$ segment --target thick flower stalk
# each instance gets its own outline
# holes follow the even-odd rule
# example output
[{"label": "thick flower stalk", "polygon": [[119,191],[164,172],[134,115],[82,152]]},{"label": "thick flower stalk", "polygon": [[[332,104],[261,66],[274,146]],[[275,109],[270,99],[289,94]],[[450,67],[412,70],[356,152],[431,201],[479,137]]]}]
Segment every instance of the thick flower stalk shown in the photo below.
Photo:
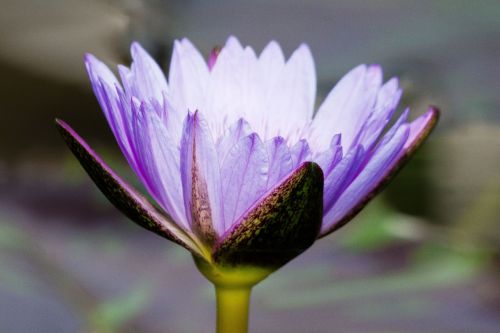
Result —
[{"label": "thick flower stalk", "polygon": [[[250,287],[305,250],[318,238],[326,236],[352,219],[382,188],[425,139],[437,121],[438,111],[433,107],[411,123],[406,109],[388,130],[387,125],[394,117],[402,92],[395,77],[384,83],[381,68],[375,65],[360,65],[346,74],[330,92],[315,113],[316,79],[313,59],[308,47],[302,44],[286,61],[278,43],[270,42],[258,56],[251,47],[242,47],[236,38],[230,37],[222,48],[214,49],[207,62],[187,39],[175,42],[167,79],[158,65],[139,44],[133,43],[131,50],[133,62],[130,68],[118,66],[119,79],[101,62],[92,55],[86,55],[85,62],[94,92],[125,158],[154,201],[150,202],[119,177],[68,125],[58,119],[57,124],[64,138],[91,177],[110,201],[135,222],[189,250],[203,274],[216,285],[219,310],[218,332],[245,332]],[[241,308],[240,313],[223,314]]]}]

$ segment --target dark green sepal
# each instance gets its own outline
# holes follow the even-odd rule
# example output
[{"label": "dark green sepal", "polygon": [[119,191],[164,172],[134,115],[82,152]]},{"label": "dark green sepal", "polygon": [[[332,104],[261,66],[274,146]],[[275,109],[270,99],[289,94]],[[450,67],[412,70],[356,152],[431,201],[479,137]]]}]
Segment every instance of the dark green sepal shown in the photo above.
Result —
[{"label": "dark green sepal", "polygon": [[88,174],[97,186],[110,202],[123,213],[134,222],[148,230],[177,243],[190,251],[194,254],[203,257],[202,252],[189,235],[187,234],[171,221],[169,217],[161,213],[145,198],[119,177],[90,147],[68,124],[60,120],[56,120],[56,125],[60,133],[68,146]]},{"label": "dark green sepal", "polygon": [[323,174],[321,168],[313,162],[306,162],[298,168],[279,185],[258,202],[244,214],[234,227],[224,234],[214,248],[212,256],[216,264],[223,266],[250,266],[278,268],[286,263],[304,251],[314,243],[320,230],[322,220],[323,200]]}]

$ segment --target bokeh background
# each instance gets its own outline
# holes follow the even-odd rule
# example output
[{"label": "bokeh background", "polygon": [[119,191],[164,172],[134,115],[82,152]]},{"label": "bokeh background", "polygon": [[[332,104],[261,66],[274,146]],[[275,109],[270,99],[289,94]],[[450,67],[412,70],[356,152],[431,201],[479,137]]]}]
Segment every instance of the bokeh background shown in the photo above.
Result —
[{"label": "bokeh background", "polygon": [[72,124],[110,164],[130,181],[135,181],[119,152],[93,96],[82,64],[83,53],[90,52],[112,64],[129,62],[128,49],[131,40],[138,40],[167,68],[173,38],[189,37],[205,54],[232,34],[259,51],[271,38],[279,41],[288,55],[302,42],[308,43],[315,55],[320,101],[342,75],[359,63],[380,63],[387,77],[399,76],[406,91],[401,106],[411,105],[414,116],[424,111],[429,103],[441,106],[443,113],[439,126],[425,145],[385,192],[347,226],[328,237],[255,288],[251,314],[251,332],[336,332],[383,333],[500,332],[500,1],[436,0],[404,1],[319,0],[313,1],[284,0],[254,1],[147,0],[0,0],[0,332],[91,332],[100,333],[123,332],[213,332],[214,295],[210,285],[199,275],[186,251],[130,223],[107,202],[72,157],[53,126],[53,118],[60,117]]}]

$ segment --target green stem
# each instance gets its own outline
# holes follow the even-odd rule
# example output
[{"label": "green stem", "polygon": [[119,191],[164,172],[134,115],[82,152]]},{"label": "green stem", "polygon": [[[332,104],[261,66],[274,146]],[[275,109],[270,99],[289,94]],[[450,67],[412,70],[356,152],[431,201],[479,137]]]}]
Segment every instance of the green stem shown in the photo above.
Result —
[{"label": "green stem", "polygon": [[248,333],[248,321],[249,307],[251,291],[251,287],[247,286],[231,287],[223,286],[215,286],[217,307],[217,326],[216,333]]},{"label": "green stem", "polygon": [[194,260],[197,267],[200,271],[215,287],[217,306],[217,320],[216,333],[248,333],[248,318],[250,298],[252,287],[264,279],[275,270],[272,269],[252,266],[221,266],[207,261],[203,258],[194,255]]}]

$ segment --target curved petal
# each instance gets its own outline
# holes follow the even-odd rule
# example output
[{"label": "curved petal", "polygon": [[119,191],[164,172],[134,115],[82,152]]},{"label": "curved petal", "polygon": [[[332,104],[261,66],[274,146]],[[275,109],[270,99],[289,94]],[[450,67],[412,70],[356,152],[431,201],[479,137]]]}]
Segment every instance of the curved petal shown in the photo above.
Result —
[{"label": "curved petal", "polygon": [[373,108],[382,82],[382,71],[380,67],[375,65],[371,66],[361,65],[352,70],[341,79],[327,96],[325,100],[321,105],[312,123],[312,130],[310,143],[314,143],[317,149],[321,151],[327,148],[329,143],[330,137],[323,134],[328,133],[342,133],[343,147],[346,149],[350,149],[357,135]]},{"label": "curved petal", "polygon": [[283,265],[307,249],[315,241],[320,228],[322,217],[322,201],[323,177],[321,169],[316,163],[306,162],[294,171],[277,186],[268,192],[245,213],[223,236],[213,249],[213,257],[216,263],[229,266],[251,266],[277,268]]},{"label": "curved petal", "polygon": [[[268,124],[271,135],[280,135],[291,141],[297,141],[302,133],[306,125],[310,123],[312,119],[316,90],[316,76],[314,62],[311,52],[307,45],[302,44],[292,55],[279,75],[274,85],[269,87],[271,93],[265,109],[268,113]],[[262,78],[267,81],[267,74],[263,74]]]},{"label": "curved petal", "polygon": [[169,89],[168,100],[174,106],[169,110],[170,122],[174,122],[172,130],[177,129],[180,133],[176,133],[179,138],[182,127],[182,123],[189,110],[193,111],[198,110],[203,110],[205,102],[205,94],[208,82],[209,72],[208,67],[199,51],[194,47],[190,41],[185,38],[180,41],[175,41],[172,56],[169,73]]},{"label": "curved petal", "polygon": [[120,64],[117,66],[119,75],[126,94],[129,96],[134,96],[133,90],[134,89],[133,75],[130,69],[130,68],[127,67],[123,65]]},{"label": "curved petal", "polygon": [[80,162],[83,167],[101,191],[115,206],[134,222],[143,227],[184,247],[196,255],[203,257],[202,252],[196,244],[194,240],[173,222],[169,217],[162,214],[157,211],[152,204],[118,176],[88,145],[71,127],[61,120],[56,120],[57,127],[68,146]]},{"label": "curved petal", "polygon": [[110,91],[111,89],[107,87],[103,83],[103,88],[109,104],[114,106],[110,116],[114,124],[109,127],[116,126],[119,133],[115,133],[115,137],[125,157],[132,168],[136,173],[138,169],[137,150],[134,139],[133,128],[133,117],[131,104],[131,100],[128,99],[123,90],[118,87],[115,90],[119,97],[115,97]]},{"label": "curved petal", "polygon": [[129,82],[132,94],[141,100],[150,102],[151,99],[156,99],[157,101],[161,101],[163,97],[163,93],[168,90],[166,79],[164,73],[156,62],[142,47],[138,42],[133,42],[131,48],[131,53],[133,61],[130,70],[130,75]]},{"label": "curved petal", "polygon": [[124,132],[122,127],[123,119],[123,115],[120,109],[116,107],[115,101],[117,96],[116,91],[112,90],[118,82],[115,76],[106,65],[91,54],[87,54],[85,57],[85,65],[94,93],[109,124],[112,131],[119,142],[120,142]]},{"label": "curved petal", "polygon": [[337,134],[332,137],[329,149],[326,150],[316,155],[313,161],[318,164],[322,168],[325,178],[331,171],[336,164],[337,159],[337,155],[340,151],[340,158],[342,155],[341,134]]},{"label": "curved petal", "polygon": [[435,126],[439,118],[440,112],[437,107],[431,106],[428,111],[413,121],[410,125],[410,130],[409,137],[407,141],[404,146],[404,152],[402,157],[408,157],[412,154],[418,149],[428,136]]},{"label": "curved petal", "polygon": [[229,152],[223,162],[221,169],[221,175],[224,204],[225,230],[231,227],[235,220],[255,202],[266,190],[268,175],[268,168],[269,162],[266,149],[264,145],[256,134],[252,134],[241,139]]},{"label": "curved petal", "polygon": [[302,139],[290,148],[290,153],[292,158],[293,164],[293,169],[297,168],[299,165],[308,160],[310,160],[312,153],[308,143],[306,139]]},{"label": "curved petal", "polygon": [[241,54],[244,50],[244,49],[237,37],[233,36],[229,36],[225,43],[224,47],[230,55],[235,56],[241,55]]},{"label": "curved petal", "polygon": [[207,84],[209,73],[208,67],[203,57],[191,42],[185,38],[180,41],[175,41],[169,73],[170,96],[175,99],[183,102],[187,105],[181,112],[187,113],[187,109],[195,110],[203,107],[204,92]]},{"label": "curved petal", "polygon": [[[258,60],[258,64],[261,76],[265,77],[268,87],[274,87],[281,73],[285,67],[285,58],[282,50],[278,43],[272,40],[263,50],[260,55]],[[266,92],[268,93],[267,98],[272,98],[271,90]]]},{"label": "curved petal", "polygon": [[251,48],[247,47],[243,49],[239,43],[234,38],[230,38],[219,54],[216,62],[211,70],[209,78],[209,82],[206,93],[206,103],[200,111],[205,115],[210,126],[217,135],[222,135],[225,131],[225,129],[242,117],[248,121],[254,130],[257,130],[260,134],[264,124],[259,120],[262,118],[263,102],[261,96],[263,87],[259,86],[259,73],[257,70],[257,58],[254,52]]},{"label": "curved petal", "polygon": [[133,140],[130,129],[131,119],[131,113],[130,106],[116,78],[109,68],[92,55],[88,54],[85,58],[85,65],[95,94],[108,123],[122,152],[131,166],[135,171],[137,164],[135,150]]},{"label": "curved petal", "polygon": [[340,196],[330,209],[324,216],[324,222],[322,226],[322,235],[329,232],[352,208],[370,192],[372,188],[384,174],[387,169],[398,155],[407,139],[409,131],[408,125],[403,125],[398,130],[392,139],[388,141],[386,145],[381,145],[360,173]]},{"label": "curved petal", "polygon": [[325,173],[324,196],[324,200],[323,207],[325,216],[340,195],[356,176],[360,168],[360,166],[365,157],[365,151],[363,146],[359,145],[348,152],[345,156],[340,159],[335,155],[332,164],[331,171]]},{"label": "curved petal", "polygon": [[405,123],[396,123],[391,130],[386,134],[363,170],[360,174],[341,195],[338,200],[324,217],[320,238],[336,230],[347,223],[351,219],[377,194],[378,194],[408,160],[428,136],[436,124],[439,116],[438,108],[432,107],[426,113],[409,124]]},{"label": "curved petal", "polygon": [[97,58],[91,54],[86,54],[84,58],[85,66],[93,86],[101,80],[107,83],[110,87],[114,87],[118,82],[117,78],[107,66]]},{"label": "curved petal", "polygon": [[192,230],[196,233],[206,242],[210,244],[220,235],[224,232],[224,212],[222,206],[222,198],[220,168],[215,146],[209,130],[206,123],[200,116],[198,112],[188,114],[185,121],[182,140],[181,139],[180,165],[185,211]]},{"label": "curved petal", "polygon": [[269,168],[267,184],[266,189],[269,189],[273,187],[287,175],[293,170],[293,161],[290,152],[286,143],[285,139],[281,137],[276,137],[269,140],[265,143],[269,159]]},{"label": "curved petal", "polygon": [[241,118],[229,128],[224,135],[220,137],[216,145],[217,147],[217,152],[219,157],[219,161],[223,162],[225,159],[228,153],[242,138],[247,136],[251,134],[251,129],[248,123],[245,119]]},{"label": "curved petal", "polygon": [[178,224],[189,230],[189,225],[186,216],[183,201],[179,191],[182,187],[180,177],[179,149],[167,131],[164,124],[149,104],[143,102],[140,106],[132,102],[133,114],[133,129],[139,169],[137,173],[141,176],[143,182],[149,192],[155,199],[169,214]]},{"label": "curved petal", "polygon": [[397,78],[393,78],[382,86],[377,95],[377,99],[374,107],[367,120],[360,131],[355,141],[356,144],[361,144],[369,151],[374,145],[384,129],[391,119],[398,104],[401,98],[402,91],[399,87]]}]

